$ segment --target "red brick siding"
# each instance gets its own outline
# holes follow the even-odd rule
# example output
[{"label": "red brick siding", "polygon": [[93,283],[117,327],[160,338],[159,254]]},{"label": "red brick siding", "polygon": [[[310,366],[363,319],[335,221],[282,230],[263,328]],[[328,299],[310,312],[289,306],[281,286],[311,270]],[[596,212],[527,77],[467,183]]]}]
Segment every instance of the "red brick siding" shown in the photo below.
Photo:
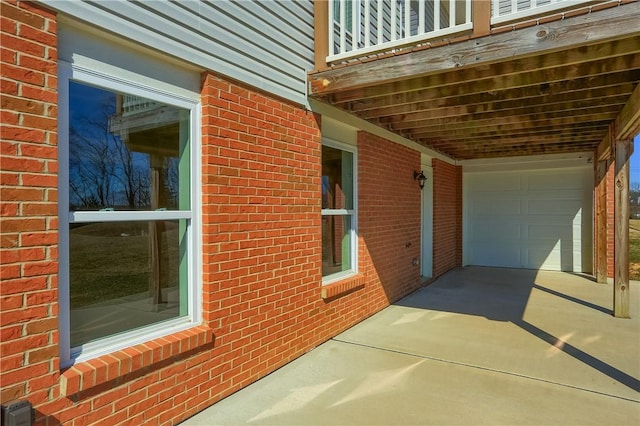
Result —
[{"label": "red brick siding", "polygon": [[417,182],[413,179],[413,170],[420,170],[420,153],[366,132],[358,132],[358,150],[359,230],[361,252],[360,267],[368,283],[381,286],[385,293],[380,305],[394,301],[416,288],[420,281],[420,266],[412,264],[414,260],[420,260],[420,223],[421,206],[420,189]]},{"label": "red brick siding", "polygon": [[0,398],[2,402],[27,397],[37,405],[57,397],[57,384],[59,376],[57,318],[57,245],[58,241],[57,198],[57,45],[55,16],[34,3],[24,2],[1,2],[0,43],[2,76],[0,81],[2,94],[0,111],[1,135],[0,210],[2,216],[0,254],[2,265],[0,271],[0,305],[2,312],[0,319]]},{"label": "red brick siding", "polygon": [[436,278],[451,269],[462,265],[462,170],[460,166],[451,165],[439,160],[433,159],[433,177],[434,181],[433,192],[433,273]]},{"label": "red brick siding", "polygon": [[[56,17],[32,3],[2,2],[2,124],[2,324],[2,403],[24,398],[34,403],[37,424],[174,424],[270,372],[382,308],[419,285],[419,268],[410,262],[419,256],[420,193],[410,173],[419,167],[419,154],[382,139],[361,133],[360,162],[361,211],[372,207],[374,215],[363,214],[359,228],[359,275],[323,288],[321,275],[320,176],[321,139],[318,117],[304,109],[230,82],[209,72],[202,75],[202,202],[203,326],[157,339],[60,370],[58,354],[57,255],[57,170]],[[396,173],[400,166],[407,176]]]},{"label": "red brick siding", "polygon": [[216,335],[216,352],[224,356],[216,364],[221,372],[209,385],[211,396],[217,398],[237,389],[296,357],[318,342],[318,337],[309,331],[317,325],[314,315],[318,313],[321,276],[320,195],[320,164],[321,146],[318,120],[313,114],[233,84],[211,73],[205,73],[203,83],[203,181],[204,295],[205,319]]}]

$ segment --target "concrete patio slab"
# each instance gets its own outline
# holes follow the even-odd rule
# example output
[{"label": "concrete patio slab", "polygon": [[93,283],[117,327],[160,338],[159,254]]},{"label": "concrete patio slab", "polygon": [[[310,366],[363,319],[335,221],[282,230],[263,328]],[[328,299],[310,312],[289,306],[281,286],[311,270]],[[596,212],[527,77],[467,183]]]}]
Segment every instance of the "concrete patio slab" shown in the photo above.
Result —
[{"label": "concrete patio slab", "polygon": [[597,284],[585,277],[563,273],[469,267],[452,271],[428,287],[421,289],[263,379],[186,421],[184,425],[225,425],[248,424],[292,425],[499,424],[595,424],[640,425],[640,329],[639,282],[632,283],[632,319],[612,318],[612,285]]}]

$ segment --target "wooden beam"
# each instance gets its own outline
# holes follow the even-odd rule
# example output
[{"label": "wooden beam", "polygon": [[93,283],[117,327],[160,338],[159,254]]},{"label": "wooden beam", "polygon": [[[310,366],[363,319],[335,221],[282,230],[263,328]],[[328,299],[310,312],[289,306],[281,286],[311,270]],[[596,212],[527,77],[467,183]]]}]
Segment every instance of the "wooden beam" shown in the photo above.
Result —
[{"label": "wooden beam", "polygon": [[[458,117],[471,114],[479,118],[484,115],[491,114],[498,114],[502,117],[537,114],[555,114],[567,111],[584,113],[584,109],[593,108],[593,99],[581,99],[573,101],[548,99],[537,104],[533,102],[528,103],[520,99],[515,99],[499,103],[469,104],[405,114],[394,114],[379,120],[380,124],[393,123],[395,128],[408,127],[413,127],[413,122],[448,117]],[[600,101],[597,108],[613,107],[621,108],[628,97],[625,93],[612,96],[605,96],[597,97]]]},{"label": "wooden beam", "polygon": [[629,265],[629,214],[630,210],[629,201],[629,159],[632,153],[633,143],[631,139],[615,140],[615,173],[614,196],[615,201],[614,212],[614,316],[620,318],[630,318]]},{"label": "wooden beam", "polygon": [[407,104],[393,105],[393,97],[388,98],[389,105],[382,105],[376,109],[368,108],[364,102],[351,104],[349,110],[366,119],[372,119],[391,115],[412,113],[471,105],[481,107],[488,104],[493,105],[495,109],[508,109],[508,105],[518,102],[522,104],[538,105],[562,101],[582,101],[623,95],[627,97],[633,90],[636,84],[621,79],[630,75],[626,73],[616,73],[615,78],[620,78],[621,84],[606,85],[605,80],[612,78],[612,75],[597,76],[554,83],[544,86],[549,91],[543,92],[540,86],[531,86],[491,93],[487,92],[411,103]]},{"label": "wooden beam", "polygon": [[329,53],[328,34],[329,23],[328,10],[328,0],[314,0],[314,56],[315,70],[324,70],[328,68],[326,60]]},{"label": "wooden beam", "polygon": [[509,60],[522,58],[584,46],[612,40],[640,36],[640,1],[589,14],[541,25],[439,47],[434,49],[415,51],[407,55],[400,55],[315,74],[310,76],[310,94],[320,96],[341,91],[434,74],[467,67],[481,67]]},{"label": "wooden beam", "polygon": [[[453,97],[484,93],[498,93],[503,90],[512,90],[516,88],[536,86],[542,94],[553,83],[563,83],[576,79],[585,79],[617,73],[628,72],[633,76],[637,76],[640,65],[640,51],[636,54],[596,60],[588,63],[560,66],[546,70],[524,68],[515,73],[495,73],[485,77],[485,73],[477,72],[477,78],[471,78],[456,84],[447,83],[439,85],[434,82],[445,80],[458,80],[457,74],[462,71],[450,73],[445,76],[435,76],[390,83],[361,89],[347,90],[332,95],[332,101],[335,105],[374,99],[375,103],[378,99],[392,97],[400,104],[421,101],[431,98]],[[638,81],[633,78],[626,81]],[[637,45],[640,47],[640,37]]]},{"label": "wooden beam", "polygon": [[490,150],[468,150],[452,151],[450,155],[454,156],[457,160],[462,160],[486,158],[495,158],[512,157],[536,155],[542,155],[568,153],[585,152],[590,150],[588,147],[580,151],[570,147],[564,146],[559,146],[551,147],[543,145],[536,147],[522,147],[518,149],[509,148],[501,150],[500,149]]},{"label": "wooden beam", "polygon": [[544,114],[546,113],[528,115],[526,114],[515,116],[502,116],[498,119],[496,115],[486,114],[479,116],[448,117],[429,120],[422,122],[417,122],[410,126],[404,126],[401,122],[395,123],[384,123],[397,130],[414,129],[416,133],[423,133],[432,131],[460,129],[467,128],[475,128],[495,126],[497,121],[502,124],[507,125],[512,124],[526,126],[536,123],[537,127],[548,126],[570,125],[592,121],[611,121],[615,119],[617,111],[620,109],[616,107],[593,107],[577,113],[573,112],[563,112],[555,114]]},{"label": "wooden beam", "polygon": [[599,161],[605,161],[612,157],[611,144],[611,127],[609,126],[608,130],[603,139],[600,143],[596,149],[596,155],[595,159]]},{"label": "wooden beam", "polygon": [[[536,98],[541,96],[569,94],[578,91],[585,91],[591,89],[604,89],[608,88],[614,93],[632,93],[636,80],[640,80],[640,70],[627,70],[629,71],[613,72],[602,75],[578,77],[568,80],[542,83],[496,91],[490,85],[486,85],[484,92],[472,88],[471,92],[463,93],[459,92],[441,93],[437,87],[420,91],[366,99],[361,99],[345,104],[351,112],[358,113],[365,111],[375,111],[385,108],[389,113],[391,108],[397,109],[397,113],[411,112],[415,109],[424,109],[431,105],[436,108],[466,104],[506,101],[512,99],[521,99]],[[584,99],[589,99],[589,93],[584,92]]]},{"label": "wooden beam", "polygon": [[[450,148],[465,147],[480,149],[493,149],[497,148],[508,149],[512,147],[515,149],[519,147],[548,146],[567,145],[571,147],[583,146],[582,151],[589,151],[593,149],[594,143],[588,141],[598,141],[597,136],[593,135],[590,137],[587,135],[580,140],[574,136],[554,137],[554,135],[546,135],[548,136],[526,137],[506,137],[498,139],[494,139],[460,140],[455,142],[451,142],[425,139],[419,139],[438,148],[445,151]],[[582,145],[586,139],[586,147]]]},{"label": "wooden beam", "polygon": [[[594,160],[595,174],[596,176],[595,183],[595,239],[596,243],[595,248],[595,275],[598,283],[607,283],[607,201],[606,182],[606,175],[608,167],[608,161],[606,160]],[[597,159],[597,149],[595,153]]]},{"label": "wooden beam", "polygon": [[463,140],[467,141],[475,139],[493,139],[497,142],[501,137],[528,136],[532,141],[538,136],[556,135],[560,137],[570,135],[574,137],[580,137],[576,135],[599,135],[596,139],[600,139],[601,135],[607,131],[608,123],[604,122],[597,123],[589,122],[582,124],[576,124],[561,126],[558,128],[548,128],[547,126],[525,127],[521,125],[499,125],[478,129],[463,129],[455,130],[430,132],[421,134],[421,138],[430,138],[438,140],[450,140],[453,145],[459,140]]},{"label": "wooden beam", "polygon": [[473,0],[472,7],[473,29],[473,37],[479,37],[489,35],[491,31],[491,2],[486,0]]},{"label": "wooden beam", "polygon": [[615,135],[616,139],[631,139],[640,133],[640,84],[638,84],[617,118],[615,122],[617,134]]}]

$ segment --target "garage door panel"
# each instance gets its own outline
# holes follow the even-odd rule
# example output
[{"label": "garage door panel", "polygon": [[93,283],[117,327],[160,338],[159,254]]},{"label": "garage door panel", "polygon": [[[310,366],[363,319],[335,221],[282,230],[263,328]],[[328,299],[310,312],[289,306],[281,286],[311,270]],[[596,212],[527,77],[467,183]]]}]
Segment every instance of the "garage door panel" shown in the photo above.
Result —
[{"label": "garage door panel", "polygon": [[529,200],[527,204],[527,213],[534,215],[565,216],[567,216],[572,218],[579,214],[582,206],[581,200],[553,199],[548,199],[546,200]]},{"label": "garage door panel", "polygon": [[[545,225],[541,224],[539,225],[529,225],[527,228],[527,238],[532,244],[536,244],[539,242],[548,242],[550,241],[554,243],[561,240],[567,240],[576,241],[576,235],[574,232],[573,227],[568,227],[561,225]],[[577,234],[577,241],[580,241],[580,234]]]},{"label": "garage door panel", "polygon": [[489,216],[493,218],[497,215],[503,216],[510,215],[520,215],[522,212],[522,206],[520,200],[516,199],[501,199],[497,197],[487,197],[477,204],[477,206],[473,213],[478,216]]},{"label": "garage door panel", "polygon": [[494,174],[479,174],[473,177],[474,179],[470,184],[475,191],[482,191],[494,193],[496,189],[502,191],[521,191],[523,188],[522,180],[520,176],[515,177],[514,179],[506,180],[501,176]]},{"label": "garage door panel", "polygon": [[556,190],[576,190],[581,191],[583,187],[582,182],[582,171],[574,171],[556,172],[550,171],[546,173],[539,173],[536,175],[528,175],[526,182],[529,190],[540,190],[548,193],[549,188],[553,188]]},{"label": "garage door panel", "polygon": [[522,268],[522,263],[521,259],[522,255],[521,250],[510,250],[506,244],[488,244],[484,243],[475,245],[471,244],[470,249],[474,256],[482,266]]},{"label": "garage door panel", "polygon": [[496,172],[483,171],[464,174],[465,208],[464,251],[465,263],[474,265],[591,272],[592,234],[592,172],[588,167],[562,170],[515,170]]},{"label": "garage door panel", "polygon": [[[482,226],[477,227],[472,231],[470,232],[469,237],[471,242],[507,242],[518,243],[522,238],[522,234],[521,225],[517,223],[498,223],[494,221],[485,221]],[[499,226],[504,232],[494,232]]]},{"label": "garage door panel", "polygon": [[564,250],[558,247],[554,247],[552,250],[536,249],[529,249],[526,256],[527,260],[525,267],[531,269],[539,269],[565,271],[578,271],[582,268],[581,261],[581,252],[568,249]]}]

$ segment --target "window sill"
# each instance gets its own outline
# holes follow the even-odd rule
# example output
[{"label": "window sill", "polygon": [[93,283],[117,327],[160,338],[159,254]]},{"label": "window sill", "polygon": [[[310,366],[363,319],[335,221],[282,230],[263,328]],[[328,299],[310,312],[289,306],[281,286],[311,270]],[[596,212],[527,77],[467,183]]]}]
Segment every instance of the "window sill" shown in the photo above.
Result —
[{"label": "window sill", "polygon": [[344,296],[362,288],[364,288],[364,275],[358,274],[323,286],[322,289],[321,296],[323,300],[333,299]]},{"label": "window sill", "polygon": [[185,355],[201,347],[213,342],[213,330],[207,327],[200,326],[140,344],[86,361],[75,364],[62,372],[60,380],[60,388],[61,396],[68,396],[76,394],[118,379],[129,374],[141,373],[155,364],[166,362],[177,356]]}]

